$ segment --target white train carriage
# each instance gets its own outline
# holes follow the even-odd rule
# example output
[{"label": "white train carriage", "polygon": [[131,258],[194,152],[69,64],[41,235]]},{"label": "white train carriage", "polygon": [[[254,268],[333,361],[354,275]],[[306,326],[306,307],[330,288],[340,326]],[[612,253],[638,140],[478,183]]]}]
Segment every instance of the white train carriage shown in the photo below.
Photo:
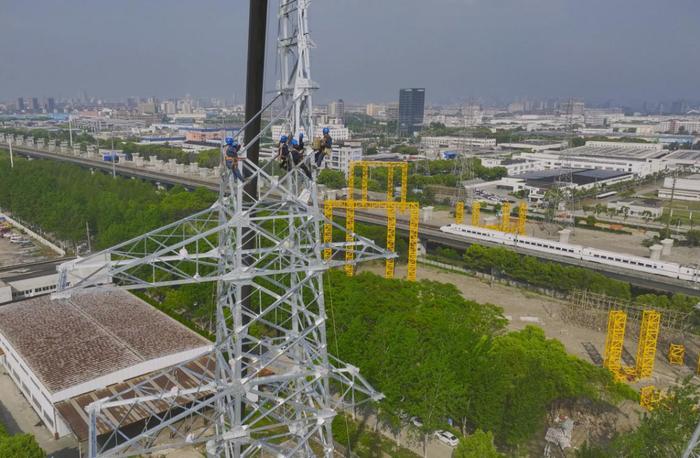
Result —
[{"label": "white train carriage", "polygon": [[591,248],[583,248],[581,260],[589,261],[619,267],[674,278],[679,278],[680,264],[669,262],[655,261],[648,258]]},{"label": "white train carriage", "polygon": [[548,253],[611,266],[673,278],[696,282],[700,282],[700,272],[694,267],[684,266],[671,262],[655,261],[648,258],[575,245],[533,237],[519,236],[513,234],[467,225],[452,224],[440,227],[441,231],[474,239],[510,246],[518,246],[529,250]]}]

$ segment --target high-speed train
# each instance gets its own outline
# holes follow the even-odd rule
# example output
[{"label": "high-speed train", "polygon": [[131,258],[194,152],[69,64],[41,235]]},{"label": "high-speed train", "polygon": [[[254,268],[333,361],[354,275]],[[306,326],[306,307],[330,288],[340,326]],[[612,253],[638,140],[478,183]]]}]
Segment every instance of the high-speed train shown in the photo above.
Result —
[{"label": "high-speed train", "polygon": [[527,236],[523,236],[474,226],[457,224],[452,224],[440,227],[443,232],[502,245],[521,247],[529,250],[548,253],[627,269],[695,282],[700,282],[700,271],[694,267],[684,266],[673,262],[655,261],[648,258],[614,252]]}]

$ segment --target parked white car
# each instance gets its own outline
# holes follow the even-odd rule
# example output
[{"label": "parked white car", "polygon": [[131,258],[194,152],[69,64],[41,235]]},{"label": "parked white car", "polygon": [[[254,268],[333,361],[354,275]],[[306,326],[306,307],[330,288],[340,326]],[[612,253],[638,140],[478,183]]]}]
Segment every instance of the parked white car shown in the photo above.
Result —
[{"label": "parked white car", "polygon": [[422,419],[419,417],[413,416],[415,417],[411,417],[410,421],[415,427],[420,428],[424,426]]},{"label": "parked white car", "polygon": [[439,430],[435,432],[435,436],[442,442],[452,447],[456,447],[459,443],[459,439],[455,435],[448,431]]}]

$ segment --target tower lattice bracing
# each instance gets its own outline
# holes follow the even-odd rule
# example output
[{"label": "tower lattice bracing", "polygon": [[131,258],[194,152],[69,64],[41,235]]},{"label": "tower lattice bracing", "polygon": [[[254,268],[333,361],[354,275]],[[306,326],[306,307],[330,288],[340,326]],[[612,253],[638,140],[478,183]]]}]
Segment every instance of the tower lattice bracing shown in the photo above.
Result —
[{"label": "tower lattice bracing", "polygon": [[[240,166],[248,183],[257,182],[258,191],[253,194],[222,164],[219,197],[212,207],[104,251],[60,266],[58,297],[68,295],[73,291],[87,287],[141,289],[212,282],[216,285],[215,340],[210,351],[191,360],[153,374],[125,391],[104,393],[104,397],[86,407],[89,424],[89,457],[110,457],[139,455],[190,445],[205,445],[208,456],[227,457],[277,456],[282,457],[334,456],[331,422],[339,412],[361,402],[382,398],[359,374],[358,370],[328,354],[327,321],[323,276],[328,269],[345,265],[349,249],[353,263],[395,257],[369,240],[349,232],[344,241],[323,244],[321,229],[328,222],[320,210],[315,184],[296,167],[279,178],[272,175],[273,163],[258,164],[242,159]],[[281,100],[282,107],[255,139],[259,139],[276,122],[283,121],[294,135],[301,131],[313,133],[309,51],[311,47],[307,24],[308,0],[282,1],[279,11],[279,57],[282,65],[279,92],[264,109]],[[245,158],[246,145],[239,153]]]}]

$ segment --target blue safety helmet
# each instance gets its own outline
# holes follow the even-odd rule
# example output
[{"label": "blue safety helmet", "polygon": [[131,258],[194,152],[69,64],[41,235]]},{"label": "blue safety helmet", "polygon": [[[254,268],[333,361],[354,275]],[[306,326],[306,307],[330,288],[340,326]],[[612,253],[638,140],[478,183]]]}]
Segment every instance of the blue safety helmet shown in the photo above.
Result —
[{"label": "blue safety helmet", "polygon": [[329,134],[330,130],[328,127],[324,127],[323,130],[323,134],[326,135],[324,134]]},{"label": "blue safety helmet", "polygon": [[299,142],[295,139],[292,139],[291,143],[293,147],[294,146],[298,146]]},{"label": "blue safety helmet", "polygon": [[286,135],[282,135],[280,138],[280,143],[286,143],[288,139],[288,137]]},{"label": "blue safety helmet", "polygon": [[234,139],[231,137],[226,137],[225,142],[228,145],[234,145]]}]

